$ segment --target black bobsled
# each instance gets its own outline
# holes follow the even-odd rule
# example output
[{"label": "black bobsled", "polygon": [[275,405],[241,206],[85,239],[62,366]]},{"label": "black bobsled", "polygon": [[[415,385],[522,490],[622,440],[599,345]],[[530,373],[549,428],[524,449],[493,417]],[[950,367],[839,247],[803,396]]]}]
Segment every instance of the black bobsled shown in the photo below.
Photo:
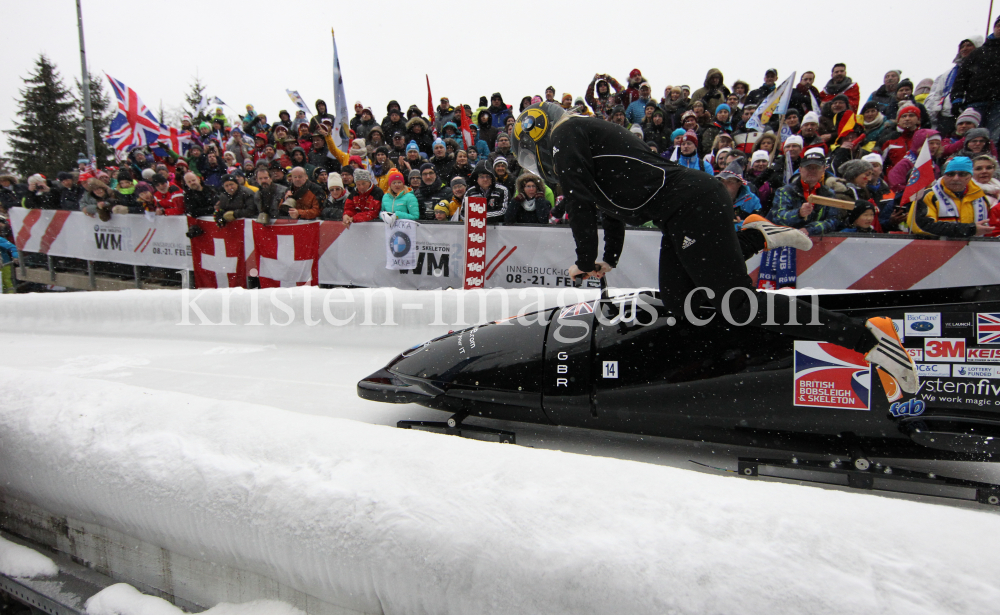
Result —
[{"label": "black bobsled", "polygon": [[[549,424],[762,448],[785,454],[789,459],[740,459],[740,473],[756,476],[758,467],[805,463],[797,458],[813,455],[824,461],[817,468],[843,470],[852,486],[872,487],[868,473],[881,469],[870,458],[993,461],[1000,452],[1000,285],[914,291],[825,294],[816,298],[822,307],[860,318],[892,316],[921,372],[921,389],[913,396],[885,391],[881,378],[858,354],[828,343],[807,341],[755,327],[733,325],[709,309],[696,314],[705,324],[671,318],[654,293],[615,296],[452,332],[401,353],[384,368],[358,383],[361,398],[391,403],[412,403],[453,413],[446,423],[403,421],[399,425],[512,442],[515,434],[461,424],[469,415],[518,422]],[[973,488],[977,500],[1000,504],[1000,488],[988,484],[932,477]],[[927,482],[926,473],[910,479]]]}]

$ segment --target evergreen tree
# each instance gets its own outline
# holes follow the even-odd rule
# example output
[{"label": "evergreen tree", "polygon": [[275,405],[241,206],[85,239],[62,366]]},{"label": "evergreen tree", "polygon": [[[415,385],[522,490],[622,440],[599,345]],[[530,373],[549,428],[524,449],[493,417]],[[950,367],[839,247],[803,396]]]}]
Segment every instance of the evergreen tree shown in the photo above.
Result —
[{"label": "evergreen tree", "polygon": [[185,111],[191,115],[193,124],[196,128],[202,121],[211,121],[211,116],[205,112],[210,111],[206,106],[200,113],[196,111],[198,109],[205,94],[206,86],[201,82],[199,77],[196,76],[189,92],[185,97],[186,106]]},{"label": "evergreen tree", "polygon": [[53,180],[58,171],[75,169],[78,138],[78,126],[75,114],[76,101],[63,83],[55,67],[44,54],[40,54],[35,66],[35,71],[30,77],[23,79],[26,88],[20,92],[22,98],[19,102],[18,120],[14,129],[7,131],[10,155],[14,168],[24,176],[39,172]]},{"label": "evergreen tree", "polygon": [[[102,80],[90,74],[90,83],[91,106],[95,146],[95,153],[99,168],[114,158],[114,149],[105,142],[110,124],[117,113],[117,107],[104,89]],[[76,147],[77,152],[86,155],[85,130],[83,125],[84,111],[82,83],[76,81],[79,98],[77,107],[78,121],[80,125],[78,143]]]}]

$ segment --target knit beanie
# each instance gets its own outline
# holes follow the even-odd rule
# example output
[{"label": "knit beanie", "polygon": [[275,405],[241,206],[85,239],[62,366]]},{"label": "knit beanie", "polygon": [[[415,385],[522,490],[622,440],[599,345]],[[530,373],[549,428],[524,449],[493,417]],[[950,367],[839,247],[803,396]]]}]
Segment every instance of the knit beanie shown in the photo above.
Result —
[{"label": "knit beanie", "polygon": [[860,159],[871,164],[877,164],[882,165],[883,161],[880,154],[874,153],[865,155]]},{"label": "knit beanie", "polygon": [[144,181],[137,182],[136,188],[133,195],[137,196],[143,193],[152,191],[152,187],[148,183]]},{"label": "knit beanie", "polygon": [[813,123],[819,124],[819,117],[817,113],[813,111],[810,111],[804,116],[801,122],[802,125]]},{"label": "knit beanie", "polygon": [[141,174],[144,180],[148,181],[151,179],[155,172],[153,169],[149,168],[143,170]]},{"label": "knit beanie", "polygon": [[388,182],[391,186],[392,181],[399,181],[405,184],[405,180],[402,174],[399,170],[394,169],[388,173]]},{"label": "knit beanie", "polygon": [[952,172],[962,172],[971,174],[973,170],[972,160],[969,158],[964,156],[960,156],[951,159],[946,166],[944,172],[946,174]]},{"label": "knit beanie", "polygon": [[406,152],[413,150],[419,151],[419,147],[416,142],[415,140],[411,140],[407,145],[406,148]]},{"label": "knit beanie", "polygon": [[896,120],[898,121],[901,116],[907,113],[913,113],[919,118],[921,117],[921,113],[918,107],[913,104],[908,102],[899,108],[897,112]]},{"label": "knit beanie", "polygon": [[767,151],[762,150],[758,150],[752,154],[751,159],[751,164],[752,164],[760,160],[762,160],[766,162],[769,161],[769,155]]},{"label": "knit beanie", "polygon": [[359,168],[354,171],[353,175],[355,182],[366,181],[371,182],[371,176],[370,172],[365,169]]},{"label": "knit beanie", "polygon": [[791,135],[784,141],[783,147],[788,147],[786,146],[796,144],[800,147],[804,147],[804,141],[801,135]]},{"label": "knit beanie", "polygon": [[641,137],[643,134],[642,126],[637,123],[633,123],[629,129],[629,131]]},{"label": "knit beanie", "polygon": [[872,171],[872,166],[870,163],[863,160],[850,160],[840,165],[838,169],[838,174],[844,179],[849,182],[852,182],[861,174]]},{"label": "knit beanie", "polygon": [[340,173],[333,173],[328,176],[328,189],[333,189],[331,188],[337,187],[344,188],[343,180]]},{"label": "knit beanie", "polygon": [[467,182],[462,176],[457,176],[451,179],[450,185],[453,187],[459,185],[467,186]]},{"label": "knit beanie", "polygon": [[420,178],[421,174],[420,170],[416,169],[414,169],[409,172],[408,177],[411,180],[415,178]]},{"label": "knit beanie", "polygon": [[363,156],[367,155],[366,143],[364,139],[355,139],[351,144],[349,150],[349,154],[352,156]]},{"label": "knit beanie", "polygon": [[698,146],[698,139],[697,135],[694,131],[688,130],[684,134],[685,141],[689,141]]},{"label": "knit beanie", "polygon": [[960,114],[956,119],[956,124],[966,121],[974,123],[976,127],[979,127],[981,123],[981,114],[973,108],[969,107]]},{"label": "knit beanie", "polygon": [[679,128],[674,130],[671,134],[671,141],[675,140],[676,138],[684,136],[686,132],[683,128]]}]

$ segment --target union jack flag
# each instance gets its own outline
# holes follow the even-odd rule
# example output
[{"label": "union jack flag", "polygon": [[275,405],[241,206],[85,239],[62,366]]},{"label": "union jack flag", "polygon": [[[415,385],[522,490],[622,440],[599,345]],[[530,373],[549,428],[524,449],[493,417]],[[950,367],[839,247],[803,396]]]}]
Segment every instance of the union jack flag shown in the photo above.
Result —
[{"label": "union jack flag", "polygon": [[[189,131],[181,132],[178,128],[172,127],[160,126],[161,130],[158,136],[159,141],[166,142],[173,151],[182,154],[186,154],[191,145],[193,134]],[[167,156],[167,152],[161,148],[157,147],[153,151],[154,154],[161,156]]]},{"label": "union jack flag", "polygon": [[144,146],[155,142],[164,128],[159,123],[154,115],[139,98],[135,91],[128,87],[123,83],[107,75],[117,100],[118,111],[109,128],[109,132],[106,142],[113,146],[117,151],[125,151],[132,148]]},{"label": "union jack flag", "polygon": [[1000,313],[978,313],[977,322],[977,335],[979,344],[995,344],[1000,343]]},{"label": "union jack flag", "polygon": [[583,302],[563,308],[560,314],[559,319],[586,314],[592,314],[594,311],[594,302]]}]

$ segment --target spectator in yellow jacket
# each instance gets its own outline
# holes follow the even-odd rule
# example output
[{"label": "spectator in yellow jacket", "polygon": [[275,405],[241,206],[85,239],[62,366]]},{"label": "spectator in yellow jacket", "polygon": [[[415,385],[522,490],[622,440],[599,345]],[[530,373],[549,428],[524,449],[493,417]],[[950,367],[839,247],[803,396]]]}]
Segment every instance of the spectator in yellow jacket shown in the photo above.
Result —
[{"label": "spectator in yellow jacket", "polygon": [[994,229],[989,223],[989,205],[984,192],[975,182],[971,181],[973,168],[972,161],[966,157],[955,157],[946,166],[943,176],[930,187],[924,197],[914,202],[910,210],[907,221],[911,232],[918,234],[952,237],[965,237],[989,235]]}]

